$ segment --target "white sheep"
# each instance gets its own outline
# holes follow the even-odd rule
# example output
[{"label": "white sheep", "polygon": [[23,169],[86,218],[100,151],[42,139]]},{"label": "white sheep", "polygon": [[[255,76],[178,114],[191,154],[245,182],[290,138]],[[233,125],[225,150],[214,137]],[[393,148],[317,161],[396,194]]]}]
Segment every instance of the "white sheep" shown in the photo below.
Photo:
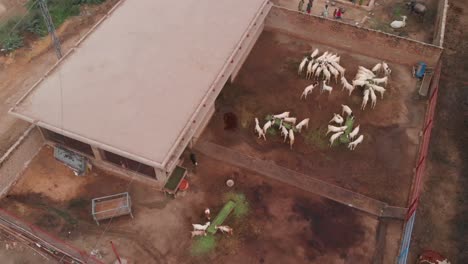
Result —
[{"label": "white sheep", "polygon": [[352,111],[350,107],[346,105],[342,105],[344,104],[340,105],[342,106],[342,114],[343,116],[346,111],[347,116],[350,116],[352,113]]},{"label": "white sheep", "polygon": [[301,100],[302,98],[306,99],[307,95],[311,93],[312,93],[313,89],[315,88],[317,84],[315,83],[313,84],[312,84],[306,87],[303,92],[300,98]]},{"label": "white sheep", "polygon": [[308,61],[308,57],[304,57],[299,66],[298,71],[298,75],[301,75],[303,71],[303,70],[306,65]]},{"label": "white sheep", "polygon": [[226,225],[222,226],[215,226],[215,230],[220,230],[222,233],[226,233],[232,235],[233,233],[233,228],[230,227]]},{"label": "white sheep", "polygon": [[289,132],[289,138],[290,146],[291,150],[294,143],[295,138],[294,137],[294,133],[293,129],[290,129]]},{"label": "white sheep", "polygon": [[288,130],[283,125],[281,128],[281,136],[282,134],[284,138],[284,142],[286,142],[287,139],[289,134]]},{"label": "white sheep", "polygon": [[363,86],[369,83],[368,81],[364,80],[354,80],[353,79],[352,84],[354,87],[359,86]]},{"label": "white sheep", "polygon": [[283,113],[275,115],[273,115],[273,117],[278,119],[282,119],[286,117],[289,117],[290,112],[283,112]]},{"label": "white sheep", "polygon": [[312,53],[310,57],[313,58],[317,56],[319,52],[319,50],[317,47]]},{"label": "white sheep", "polygon": [[205,230],[194,230],[196,231],[191,231],[191,236],[192,238],[196,236],[205,236],[207,235]]},{"label": "white sheep", "polygon": [[306,78],[309,79],[312,74],[312,69],[314,62],[313,58],[308,64],[307,67]]},{"label": "white sheep", "polygon": [[286,122],[291,123],[293,124],[296,124],[297,118],[293,117],[287,117],[283,119],[285,123]]},{"label": "white sheep", "polygon": [[372,72],[378,73],[382,68],[382,64],[381,63],[377,63],[372,69]]},{"label": "white sheep", "polygon": [[210,223],[211,222],[206,222],[205,225],[197,224],[192,224],[192,225],[194,229],[194,231],[204,231],[209,227]]},{"label": "white sheep", "polygon": [[377,102],[377,98],[373,89],[372,88],[368,89],[370,90],[371,106],[371,108],[375,108]]},{"label": "white sheep", "polygon": [[331,74],[327,67],[323,65],[322,66],[322,70],[323,74],[325,77],[326,82],[328,83],[330,82]]},{"label": "white sheep", "polygon": [[377,84],[384,84],[386,87],[388,80],[388,76],[387,76],[380,78],[376,78],[372,79],[372,83]]},{"label": "white sheep", "polygon": [[383,62],[382,61],[382,65],[385,75],[388,76],[391,74],[391,70],[387,63]]},{"label": "white sheep", "polygon": [[317,67],[316,71],[315,72],[315,77],[318,78],[319,77],[321,73],[323,68],[321,67]]},{"label": "white sheep", "polygon": [[370,70],[362,66],[358,66],[358,72],[365,73],[369,75],[370,76],[375,77],[375,74]]},{"label": "white sheep", "polygon": [[348,148],[351,150],[354,150],[357,145],[363,142],[364,136],[361,134],[357,139],[353,141],[348,144]]},{"label": "white sheep", "polygon": [[386,89],[380,86],[373,84],[369,84],[370,88],[371,88],[376,91],[380,93],[381,95],[382,100],[383,98],[383,96],[386,90]]},{"label": "white sheep", "polygon": [[273,124],[271,120],[269,121],[268,122],[264,124],[263,129],[264,133],[267,133],[267,131],[272,125]]},{"label": "white sheep", "polygon": [[322,88],[321,92],[326,91],[330,94],[328,95],[330,95],[333,89],[334,88],[325,84],[326,81],[324,80],[322,84]]},{"label": "white sheep", "polygon": [[357,126],[350,132],[348,136],[350,140],[351,139],[355,139],[353,138],[358,134],[360,129],[360,125]]},{"label": "white sheep", "polygon": [[343,77],[345,73],[345,68],[342,67],[342,66],[335,62],[331,62],[331,65],[340,72],[340,73]]},{"label": "white sheep", "polygon": [[301,132],[302,128],[303,127],[304,127],[308,128],[309,120],[311,119],[307,118],[303,120],[297,124],[295,128],[299,131],[299,133]]},{"label": "white sheep", "polygon": [[266,139],[266,137],[264,132],[260,126],[259,123],[258,118],[255,118],[255,131],[256,131],[258,135],[258,139],[259,138],[263,137],[265,141]]},{"label": "white sheep", "polygon": [[326,133],[327,136],[330,132],[336,133],[337,132],[342,132],[346,130],[347,128],[347,126],[335,127],[337,126],[328,125],[328,129]]},{"label": "white sheep", "polygon": [[349,95],[350,97],[352,93],[355,88],[355,86],[354,86],[348,82],[344,76],[343,77],[342,75],[341,80],[343,87],[342,89],[346,89],[349,93]]},{"label": "white sheep", "polygon": [[344,121],[344,120],[339,114],[335,114],[334,112],[334,116],[329,122],[329,123],[333,122],[341,125]]},{"label": "white sheep", "polygon": [[312,68],[312,70],[309,77],[307,78],[309,79],[313,76],[317,68],[319,67],[320,63],[316,62],[315,62]]},{"label": "white sheep", "polygon": [[330,147],[332,146],[335,140],[341,136],[344,132],[345,131],[340,131],[342,132],[338,132],[334,134],[330,137]]},{"label": "white sheep", "polygon": [[369,89],[365,89],[367,90],[364,90],[364,93],[362,102],[361,109],[364,110],[367,104],[369,97]]},{"label": "white sheep", "polygon": [[327,65],[330,72],[333,76],[335,79],[335,83],[337,83],[337,81],[339,74],[340,74],[338,70],[330,64],[328,65]]}]

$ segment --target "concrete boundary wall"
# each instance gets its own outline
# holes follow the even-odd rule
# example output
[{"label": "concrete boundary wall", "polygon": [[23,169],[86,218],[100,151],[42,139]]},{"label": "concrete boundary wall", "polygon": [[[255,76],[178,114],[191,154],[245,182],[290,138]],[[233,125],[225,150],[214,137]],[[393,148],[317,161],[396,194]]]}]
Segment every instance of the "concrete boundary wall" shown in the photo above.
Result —
[{"label": "concrete boundary wall", "polygon": [[362,28],[337,21],[315,16],[308,15],[295,11],[276,6],[273,6],[265,22],[265,30],[277,31],[297,37],[352,52],[395,63],[406,65],[414,65],[421,61],[425,62],[431,67],[435,67],[441,55],[442,51],[440,47],[396,36],[378,31]]},{"label": "concrete boundary wall", "polygon": [[434,25],[434,27],[433,44],[438,46],[443,47],[445,30],[446,20],[448,7],[448,0],[439,0],[438,3],[436,14],[436,21]]},{"label": "concrete boundary wall", "polygon": [[44,140],[39,130],[32,124],[24,133],[10,148],[0,159],[0,198],[6,195],[10,189],[16,182],[29,163],[36,155],[44,144]]}]

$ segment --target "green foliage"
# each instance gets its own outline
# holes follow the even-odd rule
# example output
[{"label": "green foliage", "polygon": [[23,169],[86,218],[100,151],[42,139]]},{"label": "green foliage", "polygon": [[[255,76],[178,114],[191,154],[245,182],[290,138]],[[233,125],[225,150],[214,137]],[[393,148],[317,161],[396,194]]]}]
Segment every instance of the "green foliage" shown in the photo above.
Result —
[{"label": "green foliage", "polygon": [[233,211],[233,214],[235,218],[240,218],[244,217],[248,214],[249,210],[249,204],[246,197],[243,193],[239,193],[229,192],[224,195],[224,201],[226,201],[226,202],[230,200],[234,201],[236,204],[236,206]]},{"label": "green foliage", "polygon": [[312,130],[307,130],[307,131],[304,135],[305,143],[316,147],[319,149],[323,149],[327,148],[328,143],[327,140],[325,133],[327,132],[321,129],[314,130],[310,129]]},{"label": "green foliage", "polygon": [[21,35],[20,28],[18,23],[20,22],[20,18],[14,17],[16,18],[11,19],[5,23],[1,25],[0,26],[0,43],[2,51],[4,51],[8,52],[19,48],[23,46],[23,38]]},{"label": "green foliage", "polygon": [[216,245],[216,238],[212,235],[206,235],[208,236],[203,236],[195,238],[192,244],[191,250],[191,254],[195,256],[203,255],[210,252],[215,249]]}]

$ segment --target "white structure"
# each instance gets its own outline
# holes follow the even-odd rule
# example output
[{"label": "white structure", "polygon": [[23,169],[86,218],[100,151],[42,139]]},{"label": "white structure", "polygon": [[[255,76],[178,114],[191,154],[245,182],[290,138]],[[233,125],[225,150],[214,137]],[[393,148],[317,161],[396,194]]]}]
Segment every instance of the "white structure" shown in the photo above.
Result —
[{"label": "white structure", "polygon": [[227,81],[234,79],[263,28],[263,22],[272,5],[266,0],[235,1],[223,0],[213,1],[199,0],[171,1],[137,0],[122,0],[40,80],[31,89],[10,111],[13,115],[37,125],[49,141],[61,143],[89,157],[98,165],[120,167],[154,177],[162,183],[176,166],[183,151],[200,134],[214,112],[214,101]]}]

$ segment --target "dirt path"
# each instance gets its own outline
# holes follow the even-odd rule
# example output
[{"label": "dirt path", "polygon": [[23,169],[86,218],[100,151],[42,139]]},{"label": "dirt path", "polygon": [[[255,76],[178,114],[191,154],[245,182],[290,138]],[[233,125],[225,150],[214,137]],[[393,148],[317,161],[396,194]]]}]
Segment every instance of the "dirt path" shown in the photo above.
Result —
[{"label": "dirt path", "polygon": [[311,177],[285,168],[268,161],[259,160],[221,146],[208,142],[199,142],[195,148],[211,158],[218,159],[236,166],[253,171],[260,174],[302,189],[338,202],[348,206],[356,208],[372,215],[382,217],[403,218],[407,209],[396,207],[390,207],[385,203],[365,196]]},{"label": "dirt path", "polygon": [[468,9],[468,2],[464,0],[452,0],[450,4],[448,15],[442,73],[438,103],[436,111],[435,126],[432,134],[429,157],[421,201],[417,214],[410,254],[409,263],[413,263],[422,250],[427,249],[435,250],[447,256],[452,263],[468,263],[468,252],[465,247],[468,243],[468,191],[468,132],[468,78],[466,74],[468,70]]}]

